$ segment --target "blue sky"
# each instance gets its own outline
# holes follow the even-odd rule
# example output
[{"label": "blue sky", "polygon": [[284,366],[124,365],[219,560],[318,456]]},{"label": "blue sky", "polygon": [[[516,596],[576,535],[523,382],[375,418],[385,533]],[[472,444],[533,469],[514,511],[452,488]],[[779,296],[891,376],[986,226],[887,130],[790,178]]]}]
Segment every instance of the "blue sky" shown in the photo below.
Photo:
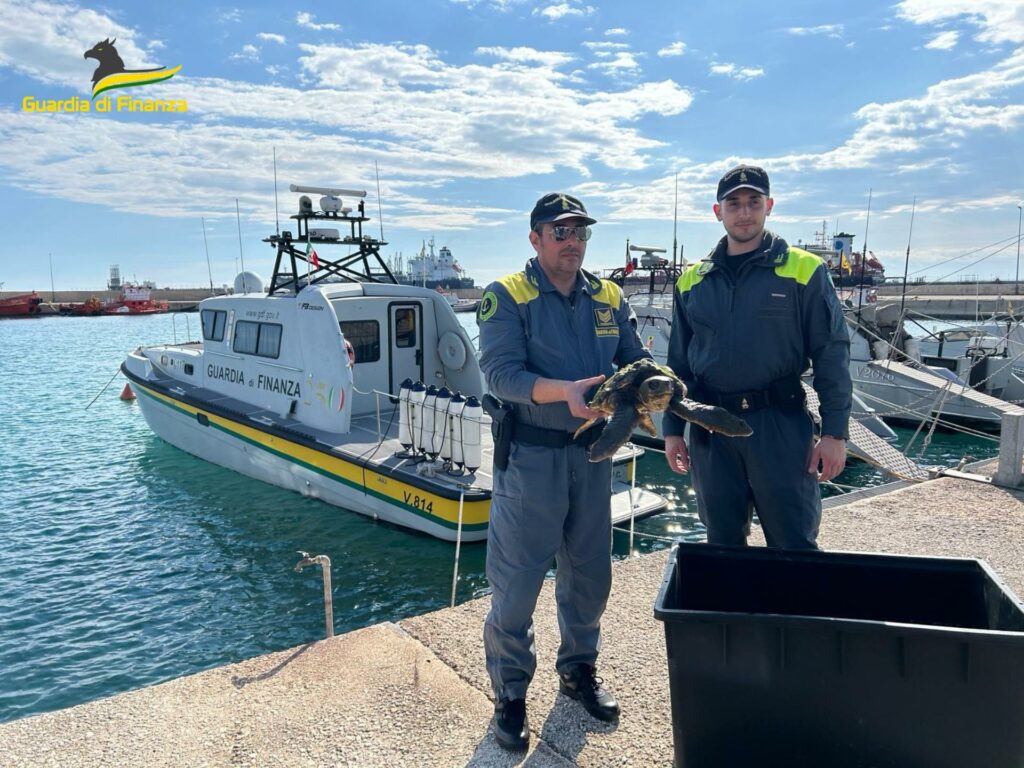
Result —
[{"label": "blue sky", "polygon": [[[57,289],[102,287],[111,263],[128,276],[172,287],[208,283],[201,218],[205,216],[214,283],[232,281],[239,251],[234,202],[238,200],[246,268],[268,275],[273,251],[259,240],[274,228],[273,152],[275,147],[282,216],[295,208],[288,183],[366,188],[372,231],[378,231],[375,162],[379,168],[386,255],[413,255],[427,239],[448,247],[479,284],[521,267],[529,254],[527,215],[536,198],[547,191],[574,191],[600,221],[586,257],[594,271],[622,264],[626,242],[672,248],[674,181],[678,173],[678,238],[688,259],[704,256],[722,233],[711,212],[715,182],[736,161],[756,161],[770,172],[776,206],[768,225],[792,242],[812,240],[822,225],[852,232],[896,274],[902,273],[913,198],[917,198],[909,271],[930,279],[950,274],[1014,277],[1024,175],[1024,4],[1017,0],[910,0],[845,4],[810,2],[539,2],[535,0],[436,0],[331,4],[262,3],[244,7],[185,1],[172,3],[0,3],[0,196],[5,242],[0,268],[4,289],[48,289],[51,253]],[[94,62],[83,51],[110,36],[128,68],[183,66],[168,82],[118,92],[135,97],[186,100],[187,113],[40,114],[23,111],[24,99],[89,99]]]}]

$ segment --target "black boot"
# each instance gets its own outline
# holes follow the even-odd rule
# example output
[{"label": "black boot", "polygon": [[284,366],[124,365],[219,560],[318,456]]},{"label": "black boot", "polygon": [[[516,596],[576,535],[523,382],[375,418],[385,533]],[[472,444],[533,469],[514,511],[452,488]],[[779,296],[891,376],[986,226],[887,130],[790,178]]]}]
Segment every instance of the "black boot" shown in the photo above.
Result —
[{"label": "black boot", "polygon": [[614,697],[603,685],[603,680],[596,676],[596,671],[594,667],[586,664],[579,664],[560,674],[560,689],[562,693],[580,702],[589,714],[602,721],[611,722],[616,720],[620,713],[620,707]]},{"label": "black boot", "polygon": [[527,750],[529,743],[529,728],[527,720],[525,699],[500,699],[495,704],[495,711],[493,720],[495,737],[501,747],[508,750],[515,751]]}]

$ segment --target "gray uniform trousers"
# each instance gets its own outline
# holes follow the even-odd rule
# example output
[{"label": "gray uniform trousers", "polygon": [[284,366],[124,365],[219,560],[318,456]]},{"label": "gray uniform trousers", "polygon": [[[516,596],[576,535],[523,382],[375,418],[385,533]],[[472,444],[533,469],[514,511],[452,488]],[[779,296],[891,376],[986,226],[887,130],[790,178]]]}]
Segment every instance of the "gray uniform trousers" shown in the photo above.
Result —
[{"label": "gray uniform trousers", "polygon": [[739,413],[752,427],[753,435],[744,438],[724,437],[691,424],[689,446],[693,487],[696,494],[700,519],[707,528],[709,543],[739,546],[745,545],[755,507],[768,545],[772,547],[815,550],[821,515],[821,500],[816,476],[806,472],[813,441],[812,421],[807,412],[785,413],[774,407],[766,408]]},{"label": "gray uniform trousers", "polygon": [[554,561],[557,567],[555,589],[561,640],[555,667],[561,672],[579,663],[595,664],[600,644],[600,620],[606,606],[611,586],[610,460],[590,464],[585,449],[574,445],[563,448],[550,448],[512,442],[507,470],[495,470],[487,545],[486,574],[492,590],[491,609],[485,621],[484,638],[487,668],[496,698],[524,698],[537,666],[532,615],[546,574]]}]

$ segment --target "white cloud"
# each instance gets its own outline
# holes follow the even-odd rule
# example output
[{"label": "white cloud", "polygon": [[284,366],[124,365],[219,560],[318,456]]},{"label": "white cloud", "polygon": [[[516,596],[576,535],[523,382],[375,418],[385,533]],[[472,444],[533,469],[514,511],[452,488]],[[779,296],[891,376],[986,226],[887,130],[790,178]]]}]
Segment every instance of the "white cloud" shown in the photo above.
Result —
[{"label": "white cloud", "polygon": [[603,71],[610,74],[615,74],[622,73],[627,71],[636,72],[640,71],[640,65],[636,60],[634,54],[627,52],[620,52],[615,54],[614,60],[597,62],[588,66],[588,69]]},{"label": "white cloud", "polygon": [[1018,0],[903,0],[897,4],[898,15],[916,24],[934,24],[962,17],[981,29],[976,39],[984,42],[997,43],[1005,42],[1016,43],[1024,42],[1024,5]]},{"label": "white cloud", "polygon": [[283,35],[275,33],[264,33],[262,32],[257,34],[257,38],[267,41],[274,42],[279,44],[283,44],[287,41]]},{"label": "white cloud", "polygon": [[624,28],[611,28],[604,31],[605,36],[624,36],[629,35],[629,31]]},{"label": "white cloud", "polygon": [[1024,84],[1024,49],[1019,49],[1008,58],[988,70],[931,85],[922,96],[882,104],[870,103],[855,111],[854,118],[862,124],[841,146],[818,154],[793,154],[764,161],[770,165],[791,170],[828,170],[871,167],[892,157],[899,157],[902,165],[928,161],[920,157],[929,150],[944,152],[969,135],[983,131],[1014,132],[1024,127],[1024,105],[1013,103],[1012,94]]},{"label": "white cloud", "polygon": [[738,81],[747,81],[758,77],[762,77],[765,74],[763,68],[741,67],[733,63],[712,63],[709,69],[711,74],[728,76]]},{"label": "white cloud", "polygon": [[536,8],[533,11],[533,15],[541,15],[552,21],[568,16],[586,16],[591,14],[596,10],[591,6],[575,7],[566,3],[562,3],[557,5],[552,5],[542,9]]},{"label": "white cloud", "polygon": [[[154,98],[187,99],[189,114],[143,121],[134,115],[89,115],[89,131],[83,131],[81,116],[28,114],[0,107],[0,168],[8,185],[42,194],[88,201],[114,210],[152,213],[145,199],[173,199],[158,215],[189,216],[223,212],[237,196],[252,218],[272,222],[272,199],[266,193],[272,147],[277,147],[279,177],[300,181],[372,187],[374,160],[380,163],[391,224],[402,220],[416,226],[459,227],[501,222],[509,212],[470,205],[439,205],[427,187],[456,180],[518,178],[570,169],[587,177],[595,166],[626,171],[644,169],[651,153],[665,144],[642,133],[640,119],[648,114],[677,115],[689,108],[693,95],[670,80],[599,91],[579,88],[555,68],[569,59],[565,53],[500,49],[501,60],[488,64],[452,64],[427,46],[365,44],[351,47],[303,45],[300,65],[311,86],[304,88],[196,77],[151,86],[147,91]],[[524,107],[524,93],[545,107],[545,121]],[[126,197],[125,187],[139,193]]]},{"label": "white cloud", "polygon": [[[708,222],[708,201],[713,199],[714,187],[723,172],[741,162],[750,162],[769,168],[773,174],[793,174],[803,179],[815,174],[877,168],[888,174],[961,173],[965,170],[948,156],[948,149],[983,131],[997,131],[1009,136],[1024,129],[1024,105],[1013,103],[1014,94],[1024,85],[1024,48],[988,70],[934,84],[920,96],[882,104],[867,104],[853,114],[860,126],[843,142],[822,152],[785,154],[758,158],[733,156],[700,163],[684,160],[679,163],[679,220],[694,222]],[[606,220],[671,219],[674,186],[671,175],[642,185],[590,182],[577,188],[579,194],[608,200],[611,211]],[[996,205],[1011,208],[1019,201],[1019,195],[1000,194],[989,198],[932,201],[931,210],[988,209]],[[798,217],[780,217],[773,215],[773,219],[810,223],[820,220],[820,214]],[[930,207],[918,199],[918,213]],[[901,212],[900,206],[891,206],[887,213]],[[794,195],[787,192],[787,199],[792,203]]]},{"label": "white cloud", "polygon": [[526,47],[505,48],[501,47],[477,47],[476,53],[482,55],[490,55],[500,59],[517,63],[525,63],[534,62],[551,67],[556,67],[573,60],[573,57],[566,53],[551,51],[540,51]]},{"label": "white cloud", "polygon": [[586,41],[581,44],[592,51],[606,51],[627,50],[631,47],[629,44],[620,42],[604,41]]},{"label": "white cloud", "polygon": [[233,8],[218,12],[218,23],[236,23],[241,21],[241,10],[237,8]]},{"label": "white cloud", "polygon": [[140,44],[136,42],[137,32],[98,12],[63,3],[50,3],[41,1],[27,4],[0,3],[0,67],[8,67],[44,83],[73,87],[79,92],[87,93],[91,90],[90,79],[96,67],[95,60],[84,60],[83,53],[108,36],[112,40],[128,68],[140,68],[157,66]]},{"label": "white cloud", "polygon": [[658,50],[656,54],[660,57],[673,57],[683,55],[686,49],[686,43],[679,41],[675,41],[669,45]]},{"label": "white cloud", "polygon": [[931,39],[924,47],[928,49],[945,50],[949,50],[956,46],[959,36],[959,32],[954,30],[944,32],[940,33]]},{"label": "white cloud", "polygon": [[260,50],[255,46],[251,44],[245,44],[239,52],[232,53],[229,58],[235,60],[258,62],[260,55]]},{"label": "white cloud", "polygon": [[314,22],[314,16],[307,12],[298,12],[296,16],[296,24],[301,27],[318,31],[327,30],[332,30],[336,31],[341,29],[341,25],[334,23],[318,23]]},{"label": "white cloud", "polygon": [[825,35],[832,38],[840,38],[844,30],[844,25],[840,24],[829,24],[810,27],[791,27],[786,30],[789,34],[800,36],[821,35]]},{"label": "white cloud", "polygon": [[162,50],[166,48],[166,45],[162,41],[154,39],[149,42],[146,46],[148,50]]}]

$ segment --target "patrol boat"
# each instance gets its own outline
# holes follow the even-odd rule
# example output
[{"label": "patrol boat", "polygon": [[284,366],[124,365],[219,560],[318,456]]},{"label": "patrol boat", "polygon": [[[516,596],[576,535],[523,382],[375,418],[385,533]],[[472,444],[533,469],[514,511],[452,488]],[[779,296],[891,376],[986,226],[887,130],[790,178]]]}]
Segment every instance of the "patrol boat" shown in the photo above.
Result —
[{"label": "patrol boat", "polygon": [[[299,200],[295,234],[287,230],[264,239],[277,250],[272,276],[265,290],[255,274],[241,273],[234,295],[210,297],[200,303],[202,341],[141,347],[128,354],[121,368],[137,394],[143,416],[155,434],[186,452],[249,476],[381,520],[450,541],[474,541],[486,538],[491,494],[493,451],[488,418],[479,407],[485,383],[469,338],[448,302],[435,290],[399,285],[378,252],[386,243],[363,233],[365,191],[291,186],[292,192],[322,194],[319,212],[305,193]],[[613,458],[613,523],[662,511],[668,504],[661,496],[632,486],[639,449],[627,445]],[[342,204],[342,196],[360,199],[356,212]],[[346,344],[352,347],[355,365],[348,364]]]}]

